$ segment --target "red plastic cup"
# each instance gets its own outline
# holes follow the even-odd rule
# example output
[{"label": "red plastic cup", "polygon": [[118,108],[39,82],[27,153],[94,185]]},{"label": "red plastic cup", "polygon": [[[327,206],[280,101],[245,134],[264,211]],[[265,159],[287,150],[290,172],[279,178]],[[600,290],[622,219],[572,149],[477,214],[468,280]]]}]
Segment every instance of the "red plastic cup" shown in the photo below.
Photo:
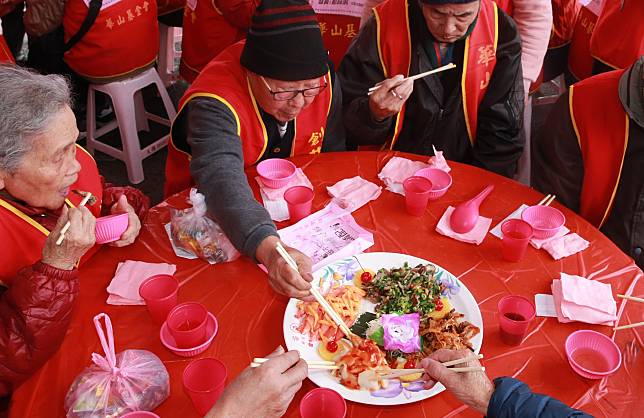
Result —
[{"label": "red plastic cup", "polygon": [[211,358],[204,358],[193,361],[184,369],[183,376],[183,381],[184,387],[189,396],[192,401],[195,408],[201,416],[205,415],[214,405],[220,396],[224,389],[227,376],[227,371],[226,367],[221,361]]},{"label": "red plastic cup", "polygon": [[415,176],[411,176],[404,181],[403,184],[405,195],[406,208],[408,213],[413,216],[422,216],[427,206],[432,187],[432,182],[425,177]]},{"label": "red plastic cup", "polygon": [[506,344],[515,346],[520,345],[527,333],[529,325],[534,318],[536,313],[535,307],[533,303],[524,297],[515,295],[504,296],[499,302],[498,306],[501,340]]},{"label": "red plastic cup", "polygon": [[148,310],[153,319],[159,323],[163,323],[166,319],[171,309],[177,305],[177,299],[179,284],[177,280],[171,275],[158,275],[152,276],[142,282],[139,288],[139,294],[145,301]]},{"label": "red plastic cup", "polygon": [[346,415],[347,404],[341,395],[335,391],[327,388],[317,388],[308,392],[302,399],[300,403],[300,413],[302,418],[344,418]]},{"label": "red plastic cup", "polygon": [[203,305],[197,302],[185,302],[174,307],[167,316],[167,327],[179,348],[190,348],[197,347],[205,341],[208,316],[208,311]]},{"label": "red plastic cup", "polygon": [[121,416],[121,418],[161,418],[157,414],[147,411],[134,411],[136,412],[131,412]]},{"label": "red plastic cup", "polygon": [[294,223],[309,215],[311,211],[314,194],[313,190],[305,186],[295,186],[286,190],[284,194],[284,198],[287,203],[290,219],[292,223]]},{"label": "red plastic cup", "polygon": [[501,230],[503,235],[502,242],[502,250],[501,252],[504,259],[511,262],[519,262],[524,256],[529,242],[533,235],[533,229],[529,223],[519,219],[509,219],[502,223]]}]

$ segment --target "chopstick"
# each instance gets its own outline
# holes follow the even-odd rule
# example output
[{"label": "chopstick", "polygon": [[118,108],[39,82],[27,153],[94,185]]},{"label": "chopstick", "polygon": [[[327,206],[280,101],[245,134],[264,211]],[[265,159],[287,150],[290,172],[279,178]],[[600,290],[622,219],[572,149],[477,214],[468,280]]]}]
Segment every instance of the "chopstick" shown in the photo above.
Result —
[{"label": "chopstick", "polygon": [[[325,370],[335,370],[339,369],[339,366],[335,365],[330,365],[312,364],[308,364],[307,362],[309,370],[310,369]],[[260,367],[263,363],[252,362],[250,366],[253,368]]]},{"label": "chopstick", "polygon": [[[316,300],[348,338],[354,335],[342,319],[328,303],[324,297],[319,292],[314,286],[311,286],[310,291]],[[297,272],[299,272],[296,262],[291,257],[281,244],[279,241],[276,245],[276,249],[280,255],[284,258],[288,265]]]},{"label": "chopstick", "polygon": [[[60,233],[59,237],[56,242],[56,245],[61,245],[65,237],[65,233],[67,232],[71,225],[71,221],[67,221],[66,223],[61,230]],[[87,193],[78,206],[78,208],[85,206],[85,205],[93,195],[89,192],[87,192]]]},{"label": "chopstick", "polygon": [[614,331],[628,329],[644,326],[644,322],[640,322],[638,323],[634,323],[632,324],[615,327],[613,329]]},{"label": "chopstick", "polygon": [[641,298],[630,296],[620,294],[616,295],[620,298],[637,302],[644,303],[644,298]]},{"label": "chopstick", "polygon": [[[424,369],[384,369],[376,371],[384,376],[396,375],[397,376],[403,376],[408,374],[412,374],[424,372]],[[482,354],[475,355],[466,357],[445,362],[441,363],[447,367],[468,362],[475,359],[481,359],[485,356]],[[483,367],[474,366],[472,367],[451,368],[449,369],[456,372],[479,371],[483,371],[486,369]]]},{"label": "chopstick", "polygon": [[539,205],[548,206],[553,202],[556,197],[556,196],[552,194],[547,194],[542,200],[537,203],[537,207]]},{"label": "chopstick", "polygon": [[[332,366],[336,365],[335,362],[331,361],[317,360],[301,359],[304,360],[307,364],[312,365],[328,365]],[[265,362],[269,360],[268,358],[254,358],[252,363],[256,363],[260,364]]]},{"label": "chopstick", "polygon": [[[414,81],[429,75],[447,70],[451,69],[456,67],[456,64],[451,63],[444,66],[428,71],[412,76],[404,78],[401,83],[407,80],[411,80]],[[377,85],[372,87],[368,91],[368,95],[370,95],[381,86]]]}]

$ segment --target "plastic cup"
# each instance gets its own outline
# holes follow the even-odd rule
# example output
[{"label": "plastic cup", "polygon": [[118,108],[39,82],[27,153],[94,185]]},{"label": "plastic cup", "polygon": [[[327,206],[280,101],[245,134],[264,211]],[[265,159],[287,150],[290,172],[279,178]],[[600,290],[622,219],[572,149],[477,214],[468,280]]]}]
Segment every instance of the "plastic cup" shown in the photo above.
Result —
[{"label": "plastic cup", "polygon": [[131,412],[121,416],[121,418],[161,418],[157,414],[147,411],[134,411],[136,412]]},{"label": "plastic cup", "polygon": [[145,301],[148,310],[153,319],[159,323],[163,323],[166,319],[170,310],[177,305],[177,300],[179,284],[177,280],[171,275],[158,275],[152,276],[142,282],[139,288],[139,294]]},{"label": "plastic cup", "polygon": [[166,323],[171,334],[179,348],[191,348],[196,347],[205,342],[208,316],[208,311],[203,305],[197,302],[187,302],[178,305],[173,308],[168,315]]},{"label": "plastic cup", "polygon": [[509,219],[502,224],[501,229],[503,235],[502,242],[502,257],[506,260],[512,262],[519,262],[524,256],[529,242],[533,235],[533,229],[529,223],[519,219]]},{"label": "plastic cup", "polygon": [[227,371],[226,367],[221,361],[211,358],[204,358],[193,361],[184,369],[183,376],[183,381],[184,387],[189,396],[192,401],[195,408],[201,416],[205,415],[214,405],[224,389],[227,376]]},{"label": "plastic cup", "polygon": [[302,399],[300,403],[300,414],[302,418],[344,418],[346,415],[347,404],[341,395],[335,391],[327,388],[317,388],[308,392]]},{"label": "plastic cup", "polygon": [[411,176],[404,181],[403,184],[405,195],[406,208],[408,213],[413,216],[422,216],[427,206],[432,187],[432,182],[425,177],[415,176]]},{"label": "plastic cup", "polygon": [[314,194],[313,190],[305,186],[295,186],[286,190],[284,194],[284,198],[287,203],[290,219],[292,223],[294,223],[309,215],[311,211]]},{"label": "plastic cup", "polygon": [[536,312],[534,304],[524,297],[515,295],[504,296],[499,302],[498,306],[501,340],[506,344],[515,346],[520,345],[527,333],[529,325],[534,318]]}]

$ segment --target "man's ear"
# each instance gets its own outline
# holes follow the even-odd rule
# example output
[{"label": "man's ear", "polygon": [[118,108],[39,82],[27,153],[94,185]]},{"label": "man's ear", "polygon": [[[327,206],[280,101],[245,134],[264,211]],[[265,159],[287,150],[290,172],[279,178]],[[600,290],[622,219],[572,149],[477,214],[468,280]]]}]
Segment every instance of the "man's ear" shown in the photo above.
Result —
[{"label": "man's ear", "polygon": [[0,170],[0,190],[4,189],[5,187],[5,179],[8,174],[3,170]]}]

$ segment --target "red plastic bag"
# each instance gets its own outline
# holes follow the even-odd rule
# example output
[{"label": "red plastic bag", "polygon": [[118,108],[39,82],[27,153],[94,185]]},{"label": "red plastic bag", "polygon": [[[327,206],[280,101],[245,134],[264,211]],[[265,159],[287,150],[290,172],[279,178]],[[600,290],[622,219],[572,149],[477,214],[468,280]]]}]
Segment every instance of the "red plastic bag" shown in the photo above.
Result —
[{"label": "red plastic bag", "polygon": [[[65,398],[64,404],[67,418],[116,418],[126,413],[141,410],[153,410],[169,396],[169,375],[161,360],[151,352],[144,350],[127,350],[115,355],[112,325],[108,315],[101,313],[94,317],[94,323],[106,357],[93,352],[92,357],[93,364],[81,372],[73,382]],[[105,317],[106,332],[103,331],[100,320]]]}]

